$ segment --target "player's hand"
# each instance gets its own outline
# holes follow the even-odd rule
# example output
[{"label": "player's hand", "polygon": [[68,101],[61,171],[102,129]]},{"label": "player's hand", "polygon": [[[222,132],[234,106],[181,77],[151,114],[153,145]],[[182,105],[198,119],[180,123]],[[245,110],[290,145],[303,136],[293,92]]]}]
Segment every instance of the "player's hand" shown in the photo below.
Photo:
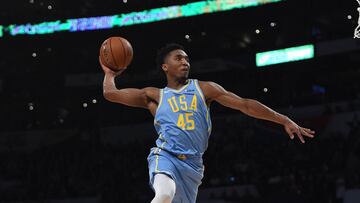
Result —
[{"label": "player's hand", "polygon": [[110,74],[116,76],[121,74],[126,68],[125,68],[121,70],[116,72],[111,69],[102,63],[101,58],[99,55],[99,62],[105,74]]},{"label": "player's hand", "polygon": [[288,119],[284,124],[284,126],[285,130],[290,137],[291,139],[295,139],[294,138],[296,134],[298,138],[299,138],[302,143],[305,143],[304,137],[302,136],[310,137],[308,138],[313,138],[315,134],[315,131],[310,130],[312,129],[304,128],[299,126],[294,122],[290,119]]}]

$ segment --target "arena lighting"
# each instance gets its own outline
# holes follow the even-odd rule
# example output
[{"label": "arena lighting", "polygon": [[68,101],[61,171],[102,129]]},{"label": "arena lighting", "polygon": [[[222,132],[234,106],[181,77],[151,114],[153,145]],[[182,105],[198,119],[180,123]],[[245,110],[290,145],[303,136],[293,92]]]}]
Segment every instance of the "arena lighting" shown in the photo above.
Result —
[{"label": "arena lighting", "polygon": [[314,58],[314,45],[310,44],[309,44],[307,45],[306,45],[277,50],[258,53],[256,55],[256,66],[259,67],[264,66],[289,62],[302,60]]},{"label": "arena lighting", "polygon": [[107,16],[59,20],[48,22],[44,22],[36,24],[30,24],[30,23],[19,25],[14,24],[2,27],[0,24],[0,37],[3,36],[2,30],[12,36],[19,35],[51,34],[57,32],[66,31],[75,32],[93,30],[110,29],[116,27],[121,27],[166,20],[171,19],[200,15],[249,7],[260,6],[265,4],[285,1],[287,0],[207,0],[180,5],[158,8],[136,12]]},{"label": "arena lighting", "polygon": [[29,104],[28,102],[28,107],[30,111],[34,110],[34,105],[31,101]]}]

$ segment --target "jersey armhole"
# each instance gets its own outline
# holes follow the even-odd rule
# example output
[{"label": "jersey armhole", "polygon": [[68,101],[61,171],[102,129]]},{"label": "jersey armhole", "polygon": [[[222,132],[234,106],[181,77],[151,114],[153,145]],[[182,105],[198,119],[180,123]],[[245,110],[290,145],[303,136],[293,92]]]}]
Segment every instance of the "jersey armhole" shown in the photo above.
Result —
[{"label": "jersey armhole", "polygon": [[207,104],[205,100],[204,94],[203,93],[200,87],[198,80],[195,80],[195,86],[200,95],[201,99],[203,102],[205,106],[206,110],[206,119],[209,125],[208,131],[209,135],[210,135],[212,127],[211,128],[210,113],[210,108]]},{"label": "jersey armhole", "polygon": [[163,96],[164,89],[160,89],[160,93],[159,100],[157,108],[155,112],[155,115],[157,113],[159,108],[160,108],[161,104],[162,104]]},{"label": "jersey armhole", "polygon": [[200,87],[198,80],[194,80],[195,82],[195,86],[200,95],[201,99],[203,102],[206,108],[208,108],[208,106],[205,99],[204,95]]}]

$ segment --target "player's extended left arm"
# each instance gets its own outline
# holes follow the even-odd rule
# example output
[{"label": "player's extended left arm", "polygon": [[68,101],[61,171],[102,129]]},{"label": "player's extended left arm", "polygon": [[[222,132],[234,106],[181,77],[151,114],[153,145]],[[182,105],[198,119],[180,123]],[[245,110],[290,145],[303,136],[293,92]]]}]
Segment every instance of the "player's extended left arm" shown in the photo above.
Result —
[{"label": "player's extended left arm", "polygon": [[210,99],[216,101],[222,105],[231,108],[238,110],[252,117],[265,120],[271,121],[280,124],[284,126],[285,130],[289,135],[292,140],[294,137],[294,132],[298,136],[302,143],[306,142],[302,136],[303,135],[312,138],[315,132],[309,129],[300,127],[296,123],[286,116],[279,113],[275,111],[263,104],[258,101],[251,99],[242,98],[231,92],[225,90],[224,88],[217,84],[212,82],[208,82]]}]

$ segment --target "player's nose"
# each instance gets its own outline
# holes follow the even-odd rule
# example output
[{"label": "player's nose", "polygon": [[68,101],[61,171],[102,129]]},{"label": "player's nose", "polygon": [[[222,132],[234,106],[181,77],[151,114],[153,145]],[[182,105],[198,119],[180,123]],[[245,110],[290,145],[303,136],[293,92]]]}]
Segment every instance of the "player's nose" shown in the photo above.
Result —
[{"label": "player's nose", "polygon": [[190,66],[189,62],[185,59],[182,59],[181,62],[182,65],[185,66],[190,67]]}]

